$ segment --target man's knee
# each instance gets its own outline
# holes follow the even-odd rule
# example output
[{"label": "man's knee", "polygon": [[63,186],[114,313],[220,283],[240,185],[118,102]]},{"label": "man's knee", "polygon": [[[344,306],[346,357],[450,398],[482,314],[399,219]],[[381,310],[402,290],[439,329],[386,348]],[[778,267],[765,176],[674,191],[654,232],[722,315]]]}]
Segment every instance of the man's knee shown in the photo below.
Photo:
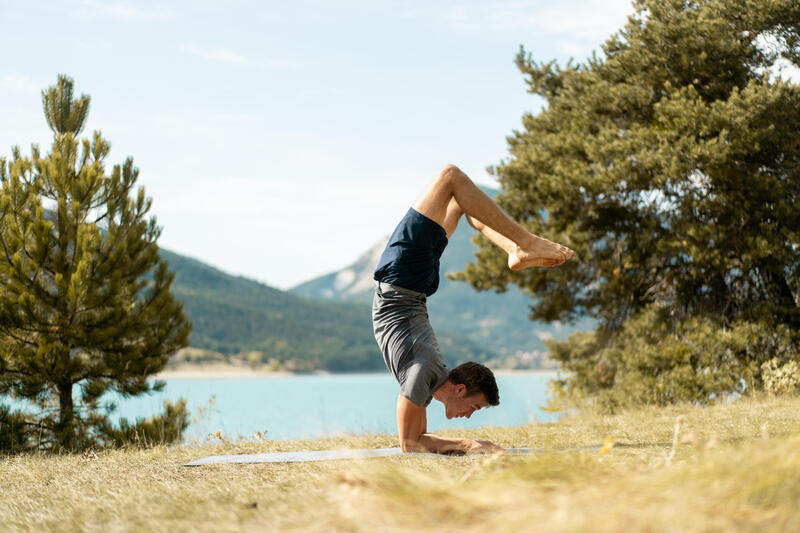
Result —
[{"label": "man's knee", "polygon": [[448,164],[439,171],[437,178],[441,181],[449,183],[454,185],[460,181],[469,181],[469,179],[465,173],[460,170],[457,166],[452,164]]}]

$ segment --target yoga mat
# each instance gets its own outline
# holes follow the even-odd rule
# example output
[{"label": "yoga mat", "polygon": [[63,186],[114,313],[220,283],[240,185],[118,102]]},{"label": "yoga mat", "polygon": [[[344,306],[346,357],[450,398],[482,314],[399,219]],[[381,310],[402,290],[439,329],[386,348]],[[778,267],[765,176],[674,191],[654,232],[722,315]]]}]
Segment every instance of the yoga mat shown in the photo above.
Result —
[{"label": "yoga mat", "polygon": [[[403,453],[399,447],[393,448],[369,449],[350,449],[309,451],[279,452],[255,454],[216,455],[203,458],[185,464],[182,466],[199,466],[213,464],[248,463],[274,463],[297,462],[307,462],[333,460],[377,458],[402,455],[446,457],[459,456],[454,454],[416,453]],[[519,454],[526,454],[532,451],[527,448],[514,448],[506,450],[508,453]]]}]

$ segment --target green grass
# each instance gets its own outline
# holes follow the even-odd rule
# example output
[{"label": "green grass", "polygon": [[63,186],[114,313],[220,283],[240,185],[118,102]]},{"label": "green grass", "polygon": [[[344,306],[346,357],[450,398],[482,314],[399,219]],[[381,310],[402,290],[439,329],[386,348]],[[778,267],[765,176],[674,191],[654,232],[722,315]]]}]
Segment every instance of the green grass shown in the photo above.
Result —
[{"label": "green grass", "polygon": [[[394,446],[394,436],[358,436],[334,439],[210,444],[199,447],[116,450],[80,455],[29,455],[0,457],[0,523],[4,531],[240,531],[244,530],[373,531],[488,531],[492,533],[526,531],[800,531],[800,398],[759,398],[704,408],[688,407],[638,409],[612,416],[584,413],[552,423],[471,431],[472,436],[491,439],[509,446],[542,448],[531,456],[409,457],[313,463],[232,465],[185,468],[182,463],[211,454],[358,447]],[[608,453],[579,448],[598,444],[608,438],[617,443]],[[675,455],[668,464],[677,417],[683,416]]]}]

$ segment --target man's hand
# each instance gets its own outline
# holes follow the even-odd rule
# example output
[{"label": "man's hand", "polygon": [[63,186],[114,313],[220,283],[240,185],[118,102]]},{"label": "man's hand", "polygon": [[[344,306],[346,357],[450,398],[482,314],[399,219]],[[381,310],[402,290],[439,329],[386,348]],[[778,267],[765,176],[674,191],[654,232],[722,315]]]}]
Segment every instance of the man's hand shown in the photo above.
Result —
[{"label": "man's hand", "polygon": [[481,440],[472,440],[468,449],[467,448],[467,453],[472,454],[484,454],[501,452],[505,451],[505,449],[489,441]]}]

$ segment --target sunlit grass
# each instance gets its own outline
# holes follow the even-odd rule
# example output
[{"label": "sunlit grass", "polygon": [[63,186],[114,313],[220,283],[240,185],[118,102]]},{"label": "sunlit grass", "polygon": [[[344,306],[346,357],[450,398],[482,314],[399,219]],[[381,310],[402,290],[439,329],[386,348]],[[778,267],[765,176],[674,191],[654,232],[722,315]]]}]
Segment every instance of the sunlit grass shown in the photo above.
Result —
[{"label": "sunlit grass", "polygon": [[[640,409],[612,416],[584,414],[545,424],[475,430],[467,433],[515,447],[537,448],[537,453],[525,456],[426,457],[406,456],[369,460],[308,463],[219,465],[189,468],[180,465],[206,455],[337,448],[394,446],[392,435],[360,436],[299,441],[223,442],[194,447],[117,450],[77,455],[0,457],[0,529],[11,531],[100,531],[119,530],[176,531],[306,530],[315,531],[491,531],[800,531],[800,398],[763,398],[704,408],[687,407]],[[683,417],[673,458],[669,460],[678,416]],[[603,441],[616,445],[598,450]]]}]

